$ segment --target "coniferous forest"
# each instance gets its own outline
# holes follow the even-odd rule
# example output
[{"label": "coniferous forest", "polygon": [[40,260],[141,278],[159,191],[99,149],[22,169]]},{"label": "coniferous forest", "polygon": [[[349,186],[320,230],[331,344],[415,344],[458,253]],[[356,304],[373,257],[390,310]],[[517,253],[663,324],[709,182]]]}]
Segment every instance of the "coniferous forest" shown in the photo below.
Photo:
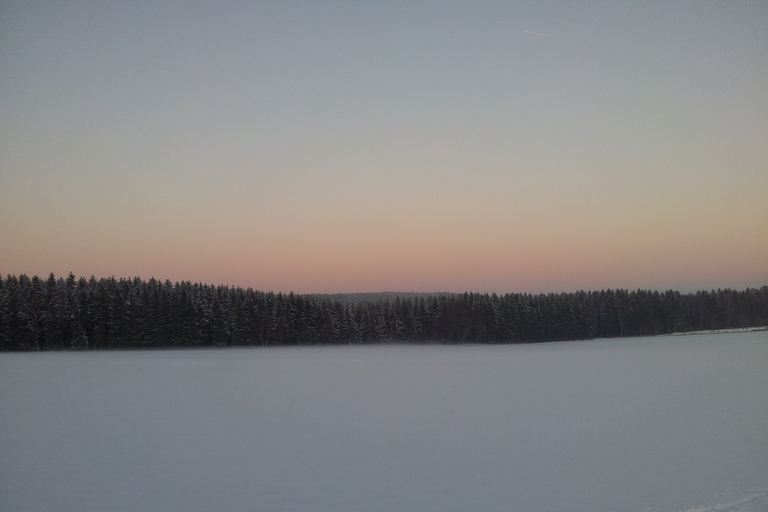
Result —
[{"label": "coniferous forest", "polygon": [[730,289],[683,294],[675,291],[613,290],[550,294],[446,294],[349,301],[318,295],[282,294],[234,287],[139,279],[55,277],[52,273],[47,279],[23,275],[0,277],[0,351],[32,350],[108,349],[180,347],[344,344],[398,342],[479,343],[512,343],[586,339],[602,337],[641,336],[718,329],[763,326],[768,325],[768,286],[737,291]]}]

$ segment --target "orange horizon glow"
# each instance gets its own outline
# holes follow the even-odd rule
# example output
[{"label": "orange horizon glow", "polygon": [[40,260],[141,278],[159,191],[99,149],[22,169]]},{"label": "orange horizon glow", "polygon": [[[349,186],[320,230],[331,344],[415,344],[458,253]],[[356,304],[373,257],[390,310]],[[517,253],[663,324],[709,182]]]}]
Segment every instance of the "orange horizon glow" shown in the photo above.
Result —
[{"label": "orange horizon glow", "polygon": [[[140,277],[310,293],[398,291],[555,292],[612,288],[678,290],[755,287],[768,284],[768,73],[768,10],[754,4],[694,4],[582,5],[566,11],[544,4],[452,4],[438,17],[429,4],[362,6],[347,11],[331,4],[288,8],[279,3],[225,4],[216,16],[192,8],[182,17],[175,8],[129,9],[114,1],[90,7],[10,3],[0,18],[0,199],[0,272],[5,274]],[[559,38],[530,37],[524,30],[535,25]]]}]

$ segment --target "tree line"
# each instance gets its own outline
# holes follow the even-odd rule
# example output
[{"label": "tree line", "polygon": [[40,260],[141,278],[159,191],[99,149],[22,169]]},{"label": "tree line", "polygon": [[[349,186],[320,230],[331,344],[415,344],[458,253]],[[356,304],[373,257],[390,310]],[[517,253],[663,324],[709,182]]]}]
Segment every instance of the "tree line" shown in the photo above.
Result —
[{"label": "tree line", "polygon": [[768,325],[768,286],[740,290],[722,289],[685,294],[676,291],[614,290],[549,294],[445,294],[357,302],[331,299],[326,296],[276,293],[235,287],[141,279],[77,278],[71,273],[66,277],[0,276],[0,351],[175,347],[299,345],[400,342],[481,343],[515,343],[589,339],[599,337],[641,336]]}]

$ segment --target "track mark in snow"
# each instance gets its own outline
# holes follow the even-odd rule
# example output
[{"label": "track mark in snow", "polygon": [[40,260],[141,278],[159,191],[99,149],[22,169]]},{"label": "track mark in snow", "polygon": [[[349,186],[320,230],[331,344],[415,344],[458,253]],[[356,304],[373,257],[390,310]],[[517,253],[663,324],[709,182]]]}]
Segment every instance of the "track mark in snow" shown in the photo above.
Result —
[{"label": "track mark in snow", "polygon": [[764,492],[747,495],[742,498],[726,502],[716,504],[708,506],[686,509],[679,512],[768,512],[768,493]]}]

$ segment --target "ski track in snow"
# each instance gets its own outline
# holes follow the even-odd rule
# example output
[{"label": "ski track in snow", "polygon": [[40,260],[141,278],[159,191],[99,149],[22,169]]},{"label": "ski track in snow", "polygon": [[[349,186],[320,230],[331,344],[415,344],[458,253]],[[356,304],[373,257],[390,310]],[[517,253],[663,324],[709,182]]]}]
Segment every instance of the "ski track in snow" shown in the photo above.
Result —
[{"label": "ski track in snow", "polygon": [[[676,512],[768,512],[768,488],[766,489],[757,489],[743,493],[719,493],[714,504],[683,509]],[[647,508],[641,512],[662,512],[657,508]]]}]

